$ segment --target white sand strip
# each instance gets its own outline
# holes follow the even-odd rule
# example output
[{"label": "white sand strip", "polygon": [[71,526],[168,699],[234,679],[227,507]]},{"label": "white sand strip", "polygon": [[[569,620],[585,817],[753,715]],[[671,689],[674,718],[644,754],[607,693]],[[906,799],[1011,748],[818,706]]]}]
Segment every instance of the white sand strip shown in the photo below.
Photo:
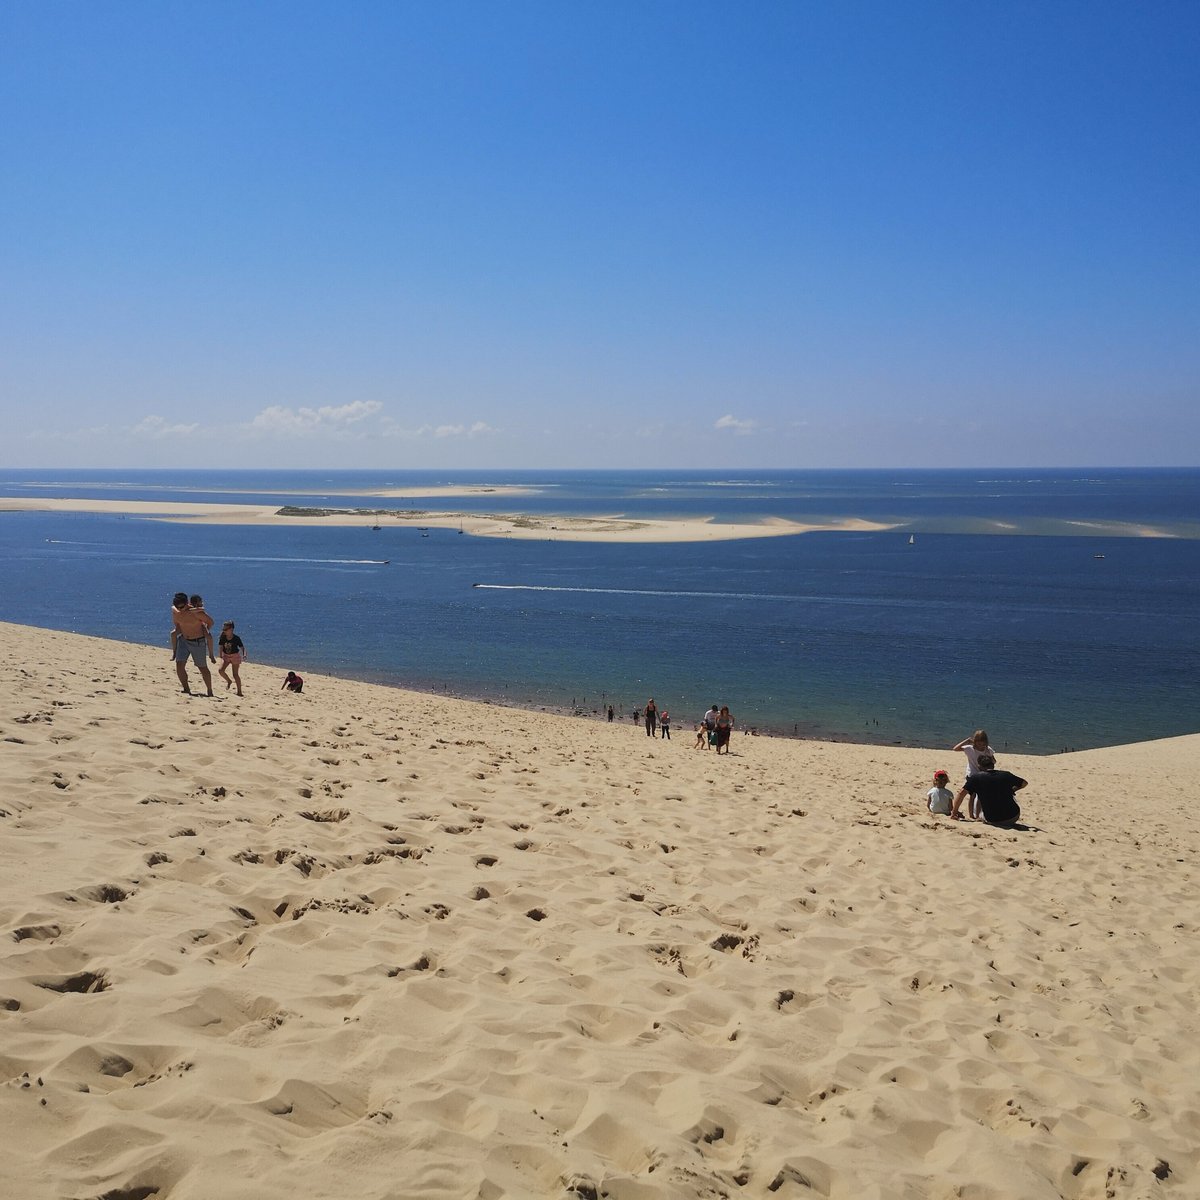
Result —
[{"label": "white sand strip", "polygon": [[231,525],[268,525],[357,526],[459,528],[473,535],[519,539],[606,542],[651,543],[714,541],[790,535],[818,531],[872,531],[894,526],[856,519],[810,524],[774,519],[758,522],[727,523],[704,519],[631,519],[620,516],[578,517],[537,514],[480,514],[422,511],[337,511],[321,515],[281,515],[279,506],[165,501],[95,500],[64,498],[0,498],[0,512],[69,512],[121,514],[152,519]]}]

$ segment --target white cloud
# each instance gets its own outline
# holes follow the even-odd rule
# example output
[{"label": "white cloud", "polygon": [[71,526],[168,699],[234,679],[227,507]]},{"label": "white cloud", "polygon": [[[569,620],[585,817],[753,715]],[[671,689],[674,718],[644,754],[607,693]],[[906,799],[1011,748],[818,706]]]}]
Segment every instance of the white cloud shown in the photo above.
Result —
[{"label": "white cloud", "polygon": [[430,437],[440,439],[465,437],[472,438],[497,434],[499,431],[482,421],[477,421],[469,425],[463,423],[447,424],[435,426],[428,424],[413,428],[406,428],[393,421],[387,420],[383,432],[388,436],[412,439],[417,439]]},{"label": "white cloud", "polygon": [[171,424],[159,415],[149,415],[129,430],[131,436],[155,439],[162,439],[170,437],[188,436],[195,433],[200,427],[198,423],[183,424],[181,423]]},{"label": "white cloud", "polygon": [[717,420],[714,425],[714,429],[719,430],[728,429],[739,435],[747,435],[754,432],[758,427],[758,423],[750,419],[739,419],[730,414],[726,414]]},{"label": "white cloud", "polygon": [[108,437],[112,430],[106,425],[76,428],[67,430],[57,429],[34,429],[27,432],[13,431],[12,436],[31,441],[68,442],[89,442]]},{"label": "white cloud", "polygon": [[258,413],[249,424],[250,429],[262,433],[303,437],[318,434],[341,433],[349,427],[379,412],[383,406],[379,401],[355,401],[344,405],[314,408],[303,406],[295,409],[281,405],[272,405]]}]

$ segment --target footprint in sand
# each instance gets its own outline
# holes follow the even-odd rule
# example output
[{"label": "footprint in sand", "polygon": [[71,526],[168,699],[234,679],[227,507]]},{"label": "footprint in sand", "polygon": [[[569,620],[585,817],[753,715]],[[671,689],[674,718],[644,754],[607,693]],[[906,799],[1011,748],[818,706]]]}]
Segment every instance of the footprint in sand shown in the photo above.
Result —
[{"label": "footprint in sand", "polygon": [[58,924],[45,924],[47,925],[26,926],[18,928],[13,931],[14,940],[18,942],[29,939],[35,939],[45,941],[51,941],[61,936],[62,930]]}]

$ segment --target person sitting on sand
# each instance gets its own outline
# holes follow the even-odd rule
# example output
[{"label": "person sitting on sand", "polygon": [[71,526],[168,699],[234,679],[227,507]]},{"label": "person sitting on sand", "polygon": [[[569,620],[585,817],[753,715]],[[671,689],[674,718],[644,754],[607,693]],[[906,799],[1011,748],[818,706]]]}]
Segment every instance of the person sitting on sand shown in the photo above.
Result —
[{"label": "person sitting on sand", "polygon": [[[246,657],[244,644],[239,636],[234,632],[235,623],[231,620],[224,622],[219,640],[222,663],[218,672],[226,683],[227,690],[236,683],[236,695],[243,696],[239,667]],[[232,669],[233,677],[232,682],[226,671]]]},{"label": "person sitting on sand", "polygon": [[937,770],[933,777],[933,786],[927,793],[927,803],[928,811],[935,815],[948,815],[952,813],[954,794],[948,787],[949,777],[947,772],[943,770]]},{"label": "person sitting on sand", "polygon": [[1027,786],[1027,781],[1009,772],[996,769],[995,758],[989,753],[979,754],[978,763],[979,771],[969,776],[955,797],[950,816],[954,819],[962,819],[959,809],[964,798],[968,794],[979,802],[983,818],[987,823],[995,825],[1010,825],[1019,819],[1021,811],[1014,794]]},{"label": "person sitting on sand", "polygon": [[289,671],[280,690],[286,689],[294,693],[301,693],[303,688],[303,678],[293,671]]},{"label": "person sitting on sand", "polygon": [[[962,740],[951,749],[963,752],[966,757],[966,767],[964,779],[979,771],[978,762],[980,755],[987,753],[995,757],[994,753],[990,747],[986,731],[978,728],[970,737]],[[977,820],[980,814],[978,803],[972,798],[970,815]]]},{"label": "person sitting on sand", "polygon": [[173,632],[175,632],[173,654],[178,678],[184,693],[191,695],[186,666],[189,655],[200,671],[209,696],[213,696],[211,676],[206,660],[216,661],[212,649],[210,629],[213,623],[212,618],[204,611],[202,599],[194,595],[189,602],[184,593],[177,593],[172,609]]}]

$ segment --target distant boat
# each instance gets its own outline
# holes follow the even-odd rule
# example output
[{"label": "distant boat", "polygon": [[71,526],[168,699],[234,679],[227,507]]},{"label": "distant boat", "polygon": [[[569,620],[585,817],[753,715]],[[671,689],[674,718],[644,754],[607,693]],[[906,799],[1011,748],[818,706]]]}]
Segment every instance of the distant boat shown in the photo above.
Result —
[{"label": "distant boat", "polygon": [[1106,558],[1104,554],[1094,554],[1093,557],[1095,559],[1102,559]]},{"label": "distant boat", "polygon": [[374,531],[379,531],[382,527],[378,524],[374,524],[372,527],[373,532]]},{"label": "distant boat", "polygon": [[910,534],[908,542],[909,546],[915,545],[915,534]]}]

